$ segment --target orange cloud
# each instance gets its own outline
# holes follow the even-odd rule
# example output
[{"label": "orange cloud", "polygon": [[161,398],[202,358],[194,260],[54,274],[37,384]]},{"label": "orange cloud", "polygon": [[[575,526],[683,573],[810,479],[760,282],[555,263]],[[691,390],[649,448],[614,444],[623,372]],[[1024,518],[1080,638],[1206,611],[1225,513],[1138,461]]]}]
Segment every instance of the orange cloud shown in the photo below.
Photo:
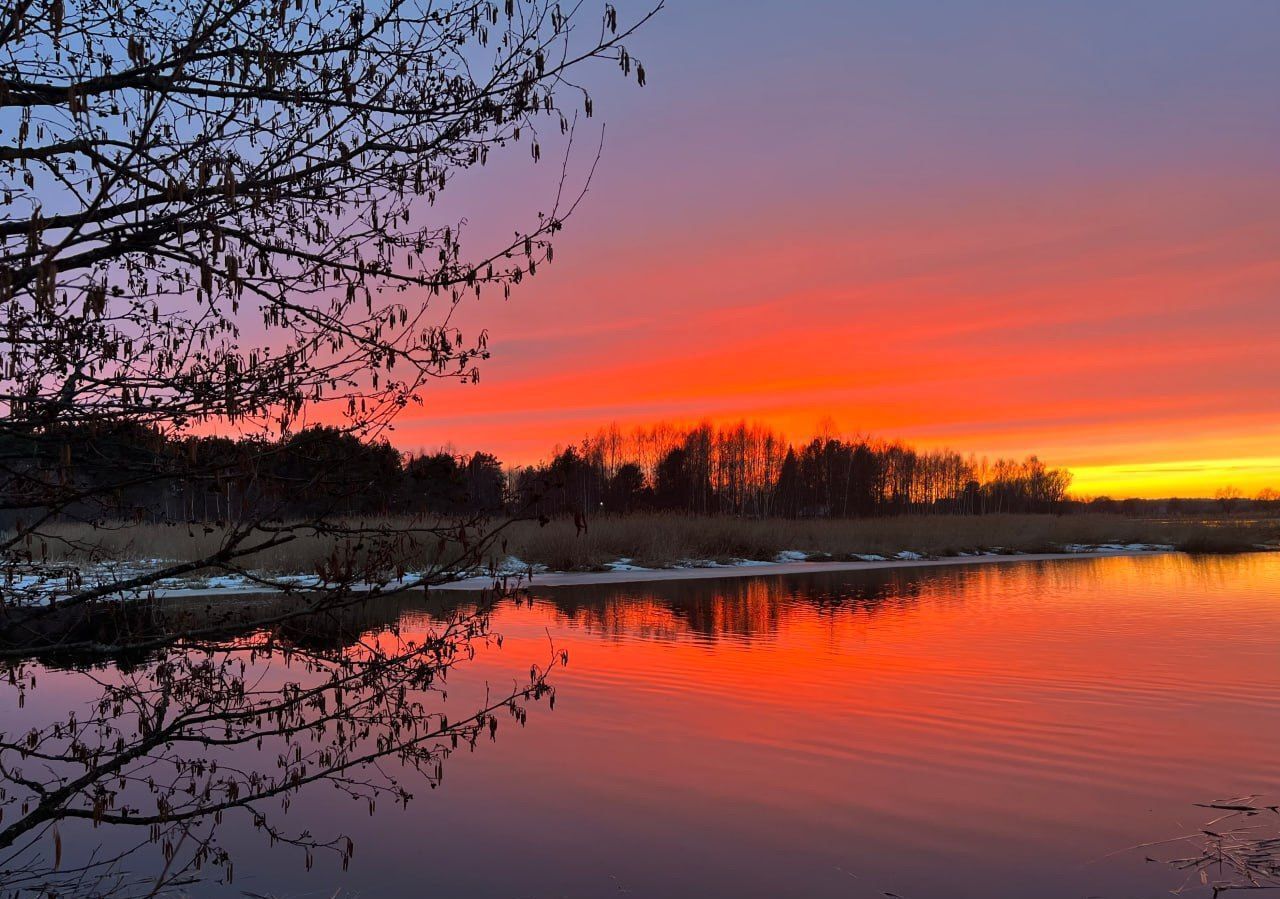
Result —
[{"label": "orange cloud", "polygon": [[[787,232],[748,231],[735,219],[694,241],[619,224],[630,244],[604,226],[569,233],[556,265],[504,305],[478,304],[461,314],[465,324],[488,327],[495,355],[476,387],[439,386],[401,420],[395,439],[405,449],[438,445],[492,449],[508,462],[530,461],[608,421],[630,424],[664,420],[757,418],[802,439],[827,419],[846,429],[991,455],[1032,453],[1077,470],[1079,490],[1116,493],[1205,492],[1212,481],[1238,471],[1231,459],[1271,459],[1280,445],[1280,356],[1275,352],[1280,264],[1274,252],[1280,182],[1238,182],[1181,177],[1142,183],[1058,185],[1037,195],[898,196],[848,208],[829,202],[806,218],[793,209],[760,210],[759,221],[790,223]],[[1192,478],[1171,463],[1205,459]],[[1249,483],[1265,481],[1265,465],[1250,467]]]}]

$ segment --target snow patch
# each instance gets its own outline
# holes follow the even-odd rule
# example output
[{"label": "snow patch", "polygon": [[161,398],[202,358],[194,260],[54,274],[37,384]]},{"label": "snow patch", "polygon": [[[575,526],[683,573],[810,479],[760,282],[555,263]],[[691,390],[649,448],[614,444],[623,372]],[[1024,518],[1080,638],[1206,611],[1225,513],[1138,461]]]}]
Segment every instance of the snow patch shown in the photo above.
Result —
[{"label": "snow patch", "polygon": [[213,589],[221,589],[241,587],[245,585],[246,582],[244,578],[236,575],[225,575],[221,576],[214,576],[203,579],[203,585],[208,588]]},{"label": "snow patch", "polygon": [[547,571],[547,567],[540,563],[528,563],[512,555],[508,555],[497,565],[480,573],[492,575],[498,577],[508,577],[525,576],[531,573],[541,573]]},{"label": "snow patch", "polygon": [[631,571],[646,571],[653,570],[646,567],[633,564],[634,560],[629,557],[624,557],[605,565],[605,568],[610,571],[620,571],[624,572]]}]

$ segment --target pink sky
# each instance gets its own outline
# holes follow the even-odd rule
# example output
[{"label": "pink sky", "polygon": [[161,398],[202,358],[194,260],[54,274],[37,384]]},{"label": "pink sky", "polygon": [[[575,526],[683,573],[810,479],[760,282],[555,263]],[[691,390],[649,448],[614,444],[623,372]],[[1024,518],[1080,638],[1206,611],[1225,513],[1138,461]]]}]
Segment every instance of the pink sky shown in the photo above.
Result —
[{"label": "pink sky", "polygon": [[[605,423],[755,419],[803,439],[826,420],[840,429],[991,455],[1032,453],[1075,470],[1083,493],[1205,493],[1228,481],[1248,491],[1280,482],[1280,175],[1275,78],[1280,40],[1271,6],[1243,4],[1224,15],[1176,2],[1118,13],[1105,4],[1083,4],[1070,16],[998,3],[973,5],[964,16],[905,5],[893,13],[802,3],[787,13],[753,3],[717,18],[710,2],[668,10],[635,47],[653,73],[648,89],[627,89],[600,72],[607,137],[604,160],[583,210],[570,223],[551,266],[505,302],[485,299],[461,316],[468,329],[488,328],[494,353],[477,386],[437,385],[399,423],[393,440],[403,448],[484,448],[513,463],[533,461]],[[453,197],[479,234],[508,232],[512,211],[545,209],[549,176],[511,162],[466,179]],[[824,11],[833,30],[813,32],[814,13]]]}]

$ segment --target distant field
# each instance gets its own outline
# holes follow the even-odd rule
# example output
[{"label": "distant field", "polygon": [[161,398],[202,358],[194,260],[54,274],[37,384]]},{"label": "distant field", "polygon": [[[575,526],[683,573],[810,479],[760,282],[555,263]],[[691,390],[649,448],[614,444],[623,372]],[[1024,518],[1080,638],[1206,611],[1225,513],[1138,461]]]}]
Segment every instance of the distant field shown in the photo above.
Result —
[{"label": "distant field", "polygon": [[[1046,552],[1073,545],[1126,544],[1165,544],[1191,552],[1233,552],[1280,543],[1280,519],[1232,520],[1135,519],[1103,514],[950,516],[916,516],[847,520],[761,520],[664,514],[590,519],[586,533],[579,533],[571,521],[560,519],[543,526],[526,521],[512,523],[505,532],[505,544],[497,544],[489,558],[497,565],[509,556],[556,570],[593,570],[624,558],[645,567],[666,567],[692,560],[772,560],[783,552],[800,552],[814,559],[838,559],[867,554],[890,556],[905,550],[936,557],[977,551]],[[93,539],[108,558],[143,560],[195,560],[214,551],[223,537],[220,530],[182,524],[123,526],[116,530],[94,532],[86,526],[63,526],[52,529],[68,539]],[[308,535],[244,561],[245,567],[280,573],[310,573],[334,552],[333,538]],[[436,560],[440,548],[434,540],[404,549],[403,564],[411,571]],[[76,558],[56,541],[48,546],[52,558]],[[399,521],[367,522],[395,526]]]}]

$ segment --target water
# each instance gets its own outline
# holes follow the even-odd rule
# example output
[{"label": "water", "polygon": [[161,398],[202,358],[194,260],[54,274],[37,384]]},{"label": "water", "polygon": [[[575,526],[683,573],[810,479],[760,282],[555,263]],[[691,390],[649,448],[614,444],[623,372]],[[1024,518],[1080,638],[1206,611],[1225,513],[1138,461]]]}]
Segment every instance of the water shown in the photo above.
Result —
[{"label": "water", "polygon": [[[1194,832],[1213,815],[1194,803],[1254,793],[1280,799],[1280,593],[1280,554],[1198,559],[1176,555],[559,589],[535,592],[531,605],[502,604],[492,622],[505,644],[482,650],[451,682],[449,703],[462,711],[485,682],[499,690],[556,650],[568,650],[569,666],[556,673],[557,705],[534,704],[524,728],[504,721],[496,739],[450,757],[440,789],[415,788],[409,805],[368,810],[325,787],[299,797],[285,819],[293,826],[349,833],[358,847],[348,872],[322,855],[308,873],[297,850],[268,844],[250,828],[223,824],[236,861],[234,889],[206,885],[196,893],[293,896],[644,897],[1066,897],[1156,897],[1184,884],[1187,876],[1145,857],[1178,852],[1130,847]],[[49,708],[75,700],[83,673],[47,672],[36,696]],[[398,614],[406,633],[431,627],[429,614],[409,603]],[[5,694],[0,719],[22,717]],[[1207,894],[1193,877],[1189,894]]]}]

